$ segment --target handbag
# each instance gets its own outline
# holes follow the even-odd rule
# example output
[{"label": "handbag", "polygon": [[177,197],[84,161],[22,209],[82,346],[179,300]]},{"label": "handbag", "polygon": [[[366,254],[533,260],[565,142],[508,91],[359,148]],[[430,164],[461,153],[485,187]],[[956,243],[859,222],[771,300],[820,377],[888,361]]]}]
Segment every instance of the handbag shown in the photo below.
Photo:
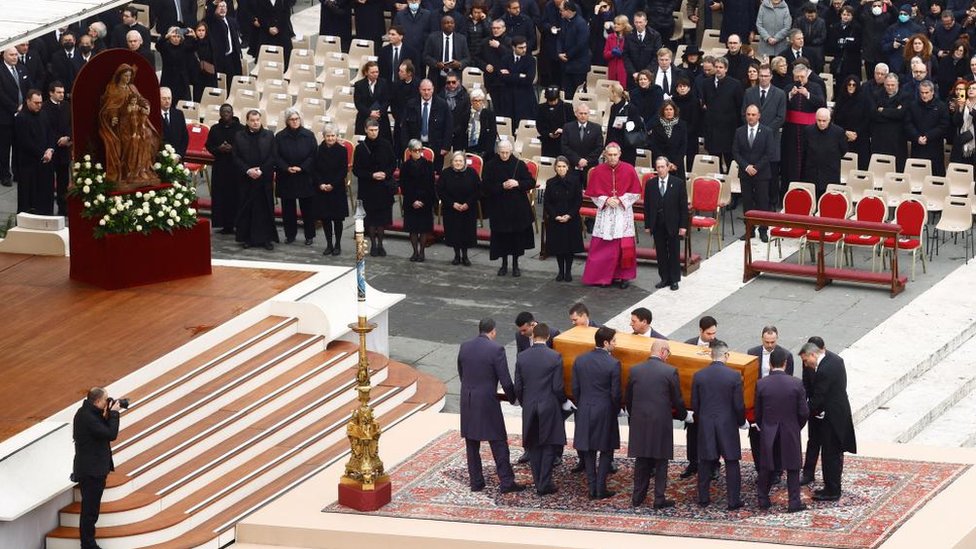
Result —
[{"label": "handbag", "polygon": [[970,129],[965,132],[959,134],[959,138],[960,144],[964,145],[968,143],[974,139],[974,134]]},{"label": "handbag", "polygon": [[203,60],[199,61],[200,66],[200,70],[205,73],[212,75],[216,73],[214,64]]},{"label": "handbag", "polygon": [[629,147],[636,148],[645,148],[647,144],[647,134],[640,128],[634,128],[636,129],[624,132],[624,141]]}]

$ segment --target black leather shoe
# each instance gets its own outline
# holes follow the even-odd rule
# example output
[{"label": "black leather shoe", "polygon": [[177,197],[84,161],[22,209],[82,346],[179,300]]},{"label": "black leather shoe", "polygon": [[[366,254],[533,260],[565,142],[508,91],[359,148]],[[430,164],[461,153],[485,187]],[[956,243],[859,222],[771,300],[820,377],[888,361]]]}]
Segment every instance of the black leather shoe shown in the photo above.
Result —
[{"label": "black leather shoe", "polygon": [[553,459],[553,467],[561,466],[563,462],[563,458],[559,456],[558,456]]},{"label": "black leather shoe", "polygon": [[530,459],[528,452],[523,452],[523,453],[518,459],[515,463],[521,464],[529,463]]},{"label": "black leather shoe", "polygon": [[416,262],[418,258],[417,254],[415,252],[414,254],[410,256],[409,261],[412,262]]},{"label": "black leather shoe", "polygon": [[632,498],[631,502],[631,506],[635,508],[640,507],[644,501],[645,497],[644,499],[643,497],[638,499],[636,498]]},{"label": "black leather shoe", "polygon": [[12,179],[8,178],[7,178],[0,181],[0,185],[4,186],[5,187],[12,187]]},{"label": "black leather shoe", "polygon": [[554,494],[558,492],[558,488],[554,486],[549,486],[540,491],[537,491],[537,495],[542,496],[544,496]]},{"label": "black leather shoe", "polygon": [[225,227],[219,231],[219,235],[220,234],[228,235],[235,234],[235,229],[233,228],[229,228]]},{"label": "black leather shoe", "polygon": [[616,493],[617,492],[608,490],[602,493],[597,493],[595,499],[608,499],[616,495]]},{"label": "black leather shoe", "polygon": [[567,273],[566,275],[565,273],[564,280],[566,282],[572,282],[573,280],[571,273]]},{"label": "black leather shoe", "polygon": [[305,239],[305,245],[307,246],[311,246],[313,243],[314,242],[313,239]]},{"label": "black leather shoe", "polygon": [[809,508],[804,504],[799,505],[801,506],[795,507],[789,507],[787,510],[788,513],[792,513],[801,512],[806,510]]},{"label": "black leather shoe", "polygon": [[758,504],[758,508],[762,510],[767,510],[771,508],[771,502],[767,500],[768,501],[760,501]]},{"label": "black leather shoe", "polygon": [[472,492],[478,492],[482,491],[485,487],[485,485],[483,484],[479,484],[477,485],[471,486],[470,488]]},{"label": "black leather shoe", "polygon": [[323,255],[330,255],[334,252],[334,248],[332,245],[328,245],[323,252]]},{"label": "black leather shoe", "polygon": [[624,280],[620,280],[622,281],[619,281],[618,286],[620,289],[627,289],[630,285],[628,281]]},{"label": "black leather shoe", "polygon": [[656,503],[653,505],[654,509],[661,509],[670,508],[675,506],[675,501],[670,499],[666,499],[662,502]]},{"label": "black leather shoe", "polygon": [[656,284],[655,283],[655,288],[660,289],[662,289],[669,286],[671,284],[668,282],[663,280]]},{"label": "black leather shoe", "polygon": [[762,243],[769,243],[769,237],[767,232],[760,232],[759,236]]},{"label": "black leather shoe", "polygon": [[698,500],[697,505],[702,508],[707,508],[710,504],[710,502],[708,501],[699,501]]},{"label": "black leather shoe", "polygon": [[378,250],[379,249],[374,246],[370,246],[369,255],[372,257],[376,257],[379,255]]},{"label": "black leather shoe", "polygon": [[520,277],[521,275],[520,268],[516,266],[512,268],[512,276],[515,277]]},{"label": "black leather shoe", "polygon": [[380,245],[377,251],[377,255],[381,257],[386,257],[387,253],[385,249],[382,245]]},{"label": "black leather shoe", "polygon": [[560,274],[559,272],[555,278],[555,281],[560,282],[564,281],[564,273],[560,272]]},{"label": "black leather shoe", "polygon": [[285,241],[286,244],[290,244],[295,242],[295,238],[293,237],[287,237]]},{"label": "black leather shoe", "polygon": [[508,270],[507,266],[503,266],[499,268],[497,272],[497,276],[505,276],[508,272]]},{"label": "black leather shoe", "polygon": [[782,483],[782,474],[778,474],[773,477],[771,481],[771,485],[774,486]]},{"label": "black leather shoe", "polygon": [[618,472],[618,469],[615,463],[611,462],[611,464],[608,472],[609,474],[613,474]]},{"label": "black leather shoe", "polygon": [[461,261],[462,265],[468,267],[472,265],[472,264],[468,257],[463,257]]},{"label": "black leather shoe", "polygon": [[803,486],[807,485],[813,482],[814,480],[814,474],[810,474],[804,473],[801,477],[800,481],[800,485]]},{"label": "black leather shoe", "polygon": [[739,509],[743,507],[743,502],[739,502],[735,504],[730,504],[726,507],[728,511],[733,511]]},{"label": "black leather shoe", "polygon": [[526,487],[522,485],[516,483],[509,486],[501,488],[499,492],[503,494],[512,493],[516,493],[524,491]]},{"label": "black leather shoe", "polygon": [[332,255],[335,256],[339,256],[341,253],[341,246],[337,245],[336,245],[332,251]]},{"label": "black leather shoe", "polygon": [[715,482],[719,481],[719,472],[718,467],[712,468],[711,479],[714,483]]},{"label": "black leather shoe", "polygon": [[263,248],[271,252],[274,248],[274,246],[273,244],[269,242],[264,244]]},{"label": "black leather shoe", "polygon": [[679,288],[679,284],[677,283],[672,283],[670,286],[670,290],[673,291],[677,291]]},{"label": "black leather shoe", "polygon": [[451,261],[451,265],[460,265],[461,263],[461,259],[458,257],[456,257]]},{"label": "black leather shoe", "polygon": [[813,494],[812,499],[818,501],[838,501],[840,498],[840,494],[829,494],[818,491]]},{"label": "black leather shoe", "polygon": [[686,479],[692,477],[696,475],[698,471],[697,467],[688,466],[680,473],[679,477],[682,479]]}]

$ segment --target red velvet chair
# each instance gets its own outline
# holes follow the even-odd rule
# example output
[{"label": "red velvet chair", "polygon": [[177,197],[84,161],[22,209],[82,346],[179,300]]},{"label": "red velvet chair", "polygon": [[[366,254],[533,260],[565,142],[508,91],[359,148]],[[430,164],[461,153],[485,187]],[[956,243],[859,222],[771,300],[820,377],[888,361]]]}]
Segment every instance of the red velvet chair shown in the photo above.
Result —
[{"label": "red velvet chair", "polygon": [[[721,191],[721,182],[715,178],[707,177],[697,177],[692,184],[692,194],[690,210],[692,214],[690,220],[691,228],[708,231],[708,239],[706,249],[706,258],[710,256],[711,241],[713,236],[717,238],[719,252],[722,245],[722,237],[721,232],[716,230],[720,225],[720,210],[719,199]],[[711,216],[699,214],[711,213]]]},{"label": "red velvet chair", "polygon": [[[846,194],[838,192],[828,191],[822,195],[819,201],[817,216],[835,219],[846,219],[850,216],[851,204]],[[808,244],[821,241],[825,244],[833,244],[835,253],[835,268],[840,266],[839,253],[841,243],[845,235],[839,232],[824,232],[817,230],[809,230],[806,235],[804,241]]]},{"label": "red velvet chair", "polygon": [[[865,194],[856,204],[855,219],[859,221],[882,223],[887,220],[888,210],[886,201],[882,196]],[[871,248],[872,257],[872,272],[874,272],[876,257],[880,255],[881,237],[877,236],[852,234],[844,236],[841,242],[841,248],[849,259],[849,264],[853,266],[853,247],[866,247]]]},{"label": "red velvet chair", "polygon": [[[782,213],[808,216],[813,214],[815,205],[813,194],[805,188],[795,187],[788,190],[783,200],[784,208]],[[800,241],[801,247],[807,231],[805,229],[797,228],[769,227],[769,241],[767,245],[767,261],[769,260],[772,244],[776,242],[779,253],[779,257],[782,258],[781,242],[786,239],[796,239]],[[802,253],[798,260],[802,264]]]},{"label": "red velvet chair", "polygon": [[[206,148],[206,143],[209,133],[209,128],[203,124],[191,122],[187,124],[187,130],[189,135],[189,139],[186,156],[198,159],[208,159],[212,162],[214,157]],[[206,164],[202,162],[195,162],[187,161],[184,157],[184,166],[189,169],[194,179],[202,173],[208,189],[208,193],[212,197],[211,181],[205,168]]]},{"label": "red velvet chair", "polygon": [[885,253],[897,254],[898,250],[906,250],[911,251],[913,260],[912,267],[912,280],[914,280],[916,258],[921,254],[923,269],[926,273],[926,265],[924,245],[923,231],[927,231],[926,221],[928,213],[924,204],[919,199],[911,197],[904,197],[897,207],[895,213],[895,223],[901,226],[902,230],[900,237],[896,243],[894,238],[886,238],[882,245]]}]

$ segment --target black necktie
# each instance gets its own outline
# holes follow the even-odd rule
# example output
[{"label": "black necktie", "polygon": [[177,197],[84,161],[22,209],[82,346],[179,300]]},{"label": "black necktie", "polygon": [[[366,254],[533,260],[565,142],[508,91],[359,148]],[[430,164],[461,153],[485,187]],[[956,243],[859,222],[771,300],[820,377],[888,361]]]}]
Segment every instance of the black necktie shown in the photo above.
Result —
[{"label": "black necktie", "polygon": [[662,88],[663,88],[665,94],[669,94],[670,93],[670,89],[666,70],[663,74]]},{"label": "black necktie", "polygon": [[170,121],[169,118],[169,114],[168,110],[164,110],[163,113],[164,119],[166,126],[169,126]]},{"label": "black necktie", "polygon": [[393,49],[393,53],[392,72],[391,79],[396,79],[398,73],[399,61],[399,46],[395,46]]},{"label": "black necktie", "polygon": [[580,127],[580,140],[582,141],[585,137],[585,125],[581,124]]},{"label": "black necktie", "polygon": [[444,41],[443,61],[445,64],[451,61],[450,53],[451,55],[450,48],[450,44],[448,35],[445,35]]},{"label": "black necktie", "polygon": [[760,105],[761,106],[763,106],[765,102],[766,98],[766,90],[762,89],[761,88]]}]

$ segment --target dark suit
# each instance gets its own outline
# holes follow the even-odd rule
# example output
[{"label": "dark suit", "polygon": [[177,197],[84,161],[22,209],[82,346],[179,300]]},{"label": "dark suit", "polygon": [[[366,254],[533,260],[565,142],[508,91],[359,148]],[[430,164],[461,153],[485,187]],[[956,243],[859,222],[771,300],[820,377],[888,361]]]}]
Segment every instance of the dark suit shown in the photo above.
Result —
[{"label": "dark suit", "polygon": [[460,382],[460,412],[461,436],[466,440],[467,462],[470,486],[474,490],[479,490],[485,485],[480,454],[480,441],[488,441],[492,451],[502,490],[514,484],[514,474],[510,463],[506,431],[499,401],[495,398],[499,383],[508,399],[515,403],[514,387],[508,369],[504,348],[481,333],[478,337],[461,344],[457,361]]},{"label": "dark suit", "polygon": [[427,140],[423,140],[422,131],[423,98],[412,99],[407,105],[401,120],[401,150],[406,148],[410,139],[418,139],[422,141],[425,147],[431,148],[434,152],[435,158],[433,163],[436,172],[439,172],[443,163],[441,151],[450,149],[453,135],[453,120],[451,111],[446,101],[439,97],[435,96],[430,99]]},{"label": "dark suit", "polygon": [[[193,28],[197,22],[197,3],[193,0],[155,0],[151,5],[151,13],[157,33],[161,35],[165,35],[170,27],[175,26],[183,28]],[[180,9],[180,13],[177,12],[176,3],[179,3]]]},{"label": "dark suit", "polygon": [[716,361],[694,374],[692,386],[692,407],[695,413],[695,421],[698,425],[698,446],[699,460],[698,483],[698,502],[706,505],[710,500],[711,469],[720,456],[725,460],[728,506],[740,506],[741,474],[740,470],[741,448],[737,429],[745,420],[742,380],[741,375],[726,366],[723,362]]},{"label": "dark suit", "polygon": [[[517,354],[528,349],[532,346],[532,339],[517,332],[516,331],[515,338]],[[550,336],[547,342],[547,347],[552,348],[553,343],[553,339],[559,336],[561,332],[557,329],[553,327],[550,327]]]},{"label": "dark suit", "polygon": [[388,44],[382,47],[378,56],[378,62],[380,73],[380,77],[386,79],[391,82],[399,82],[399,64],[408,59],[412,61],[416,70],[421,67],[422,59],[421,53],[404,42],[401,42],[400,46],[397,67],[393,63],[393,49],[392,45]]},{"label": "dark suit", "polygon": [[809,411],[801,381],[786,372],[774,370],[757,383],[755,398],[755,420],[760,432],[760,467],[757,490],[760,506],[768,506],[770,483],[772,477],[781,469],[787,469],[787,482],[790,509],[799,509],[802,504],[800,497],[799,472],[802,464],[802,457],[800,433],[806,422]]},{"label": "dark suit", "polygon": [[727,165],[730,159],[731,149],[735,131],[740,123],[740,112],[743,99],[743,89],[739,81],[727,76],[719,81],[718,88],[715,84],[715,78],[706,79],[702,85],[702,98],[705,109],[703,132],[706,150],[711,154],[722,155]]},{"label": "dark suit", "polygon": [[149,51],[151,37],[149,29],[138,22],[131,26],[121,23],[112,29],[109,35],[110,47],[115,48],[127,49],[127,44],[126,35],[130,30],[134,30],[138,31],[142,38],[142,47]]},{"label": "dark suit", "polygon": [[83,547],[96,547],[95,536],[95,524],[98,518],[101,499],[108,473],[114,469],[110,443],[117,438],[119,429],[119,412],[109,412],[106,419],[102,412],[86,399],[76,412],[73,422],[73,436],[75,451],[72,473],[75,480],[79,485],[82,497],[79,528],[80,540]]},{"label": "dark suit", "polygon": [[522,429],[523,445],[529,454],[533,478],[537,493],[553,488],[551,475],[554,457],[558,449],[566,444],[565,426],[560,405],[566,401],[563,378],[562,356],[544,344],[535,344],[517,355],[515,370],[515,394],[522,407]]},{"label": "dark suit", "polygon": [[19,80],[14,79],[9,67],[6,63],[0,63],[0,180],[9,180],[11,176],[10,163],[10,153],[13,140],[13,133],[14,117],[26,98],[27,91],[31,88],[32,84],[27,73],[19,68],[15,68]]},{"label": "dark suit", "polygon": [[[781,150],[782,128],[785,122],[787,98],[785,92],[774,84],[765,93],[765,100],[761,99],[763,95],[759,85],[745,89],[742,106],[743,121],[746,108],[750,105],[757,105],[760,110],[760,123],[770,129],[774,133],[773,150],[770,160],[771,182],[778,181]],[[776,204],[779,190],[778,185],[771,183],[769,187],[769,202],[771,206]]]},{"label": "dark suit", "polygon": [[[36,88],[46,92],[46,84],[48,81],[45,64],[42,60],[40,55],[29,50],[25,55],[23,60],[18,61],[22,73],[26,71],[29,79]],[[76,49],[76,58],[81,55]],[[66,88],[65,92],[71,92],[70,88]]]},{"label": "dark suit", "polygon": [[[841,172],[841,161],[848,149],[848,143],[844,129],[836,124],[829,124],[826,130],[821,131],[818,126],[814,124],[803,128],[803,140],[807,147],[804,155],[803,180],[815,184],[818,197],[825,193],[827,185],[840,182]],[[944,148],[940,144],[939,151]]]},{"label": "dark suit", "polygon": [[372,111],[379,111],[379,128],[380,136],[392,142],[392,136],[389,123],[388,110],[392,91],[390,82],[381,76],[377,79],[371,93],[368,79],[364,78],[357,81],[353,86],[353,98],[357,112],[355,122],[355,134],[360,135],[365,135],[365,123]]},{"label": "dark suit", "polygon": [[644,193],[645,213],[645,228],[651,231],[654,238],[657,260],[658,272],[662,282],[676,284],[681,280],[680,245],[679,229],[687,229],[689,225],[687,189],[684,180],[671,174],[667,179],[666,191],[662,197],[660,190],[660,179],[656,177],[647,182]]},{"label": "dark suit", "polygon": [[211,20],[208,34],[214,57],[215,72],[226,73],[228,80],[242,73],[240,31],[237,20],[229,16],[222,19],[215,15]]},{"label": "dark suit", "polygon": [[535,78],[536,68],[536,61],[529,55],[522,55],[517,64],[513,55],[504,56],[498,70],[507,70],[509,74],[499,74],[499,78],[504,87],[504,91],[508,96],[508,100],[501,104],[507,104],[508,112],[503,112],[499,109],[498,115],[512,118],[513,127],[516,127],[521,119],[536,119],[536,103],[538,95],[535,91],[533,82]]},{"label": "dark suit", "polygon": [[846,370],[843,359],[834,353],[827,351],[817,367],[813,383],[813,393],[809,400],[810,414],[814,416],[824,413],[821,431],[822,441],[822,469],[825,495],[840,496],[844,452],[857,453],[856,440],[849,399],[846,390]]},{"label": "dark suit", "polygon": [[[430,34],[427,38],[423,52],[423,62],[428,68],[427,76],[435,85],[439,89],[443,86],[445,78],[441,74],[441,70],[437,68],[436,64],[444,61],[444,46],[445,36],[443,32],[439,31]],[[452,60],[460,63],[459,71],[470,64],[470,55],[466,36],[455,31],[451,38]]]},{"label": "dark suit", "polygon": [[603,349],[595,349],[577,357],[574,362],[572,376],[573,393],[577,406],[573,446],[583,454],[590,497],[600,497],[606,494],[606,479],[611,467],[613,450],[620,447],[619,425],[616,417],[621,405],[621,366],[619,361]]},{"label": "dark suit", "polygon": [[578,12],[571,20],[560,18],[561,29],[556,38],[556,48],[557,54],[564,54],[568,57],[566,61],[559,61],[562,65],[562,89],[564,90],[566,99],[570,100],[574,97],[577,87],[585,81],[591,64],[591,54],[589,35],[589,28],[585,19]]},{"label": "dark suit", "polygon": [[640,505],[646,497],[651,474],[655,479],[654,503],[658,505],[664,503],[667,478],[668,461],[673,458],[673,416],[683,420],[686,414],[677,370],[656,356],[630,368],[625,400],[629,416],[629,457],[636,458],[632,502],[634,506]]},{"label": "dark suit", "polygon": [[57,145],[57,141],[62,137],[71,137],[71,109],[70,102],[66,101],[56,104],[49,99],[44,102],[42,110],[51,129],[51,134],[55,144],[55,151],[53,161],[53,166],[55,177],[57,215],[67,216],[66,195],[69,178],[69,168],[71,156],[71,145],[61,146]]},{"label": "dark suit", "polygon": [[[736,131],[732,149],[732,156],[738,164],[744,211],[755,210],[770,211],[769,198],[770,194],[769,187],[772,175],[770,162],[778,135],[760,122],[755,130],[753,142],[749,143],[749,135],[750,127],[746,125],[739,127]],[[754,167],[757,171],[755,175],[751,175],[745,170],[749,166]],[[760,232],[764,232],[767,228],[761,227]]]},{"label": "dark suit", "polygon": [[[684,72],[674,65],[672,65],[667,77],[668,81],[668,89],[663,89],[663,83],[663,79],[659,85],[663,90],[663,93],[669,97],[675,95],[676,91],[676,81],[679,77],[684,75]],[[652,85],[658,83],[658,78],[661,73],[660,69],[655,69],[650,72],[652,72],[651,81]]]},{"label": "dark suit", "polygon": [[[803,47],[800,51],[799,57],[805,58],[810,62],[810,67],[814,73],[818,74],[823,71],[824,61],[823,56],[815,50],[808,47]],[[793,66],[798,58],[793,51],[791,46],[780,51],[777,55],[785,58],[789,65],[789,74],[792,74]]]},{"label": "dark suit", "polygon": [[633,81],[632,74],[656,65],[656,51],[662,47],[662,39],[658,32],[648,26],[645,30],[643,41],[639,40],[636,30],[628,35],[624,43],[623,56],[624,65],[628,78],[628,83],[632,85],[637,84]]},{"label": "dark suit", "polygon": [[185,117],[182,111],[171,106],[168,110],[168,123],[166,117],[162,116],[163,131],[162,134],[164,144],[171,144],[181,156],[185,156],[188,145],[189,137]]},{"label": "dark suit", "polygon": [[585,175],[592,167],[596,166],[603,149],[604,138],[601,126],[591,121],[586,123],[583,137],[580,136],[580,125],[577,119],[564,125],[560,141],[562,155],[566,156],[572,169],[576,168],[580,159],[587,159],[587,164],[583,170],[584,189],[586,180]]}]

